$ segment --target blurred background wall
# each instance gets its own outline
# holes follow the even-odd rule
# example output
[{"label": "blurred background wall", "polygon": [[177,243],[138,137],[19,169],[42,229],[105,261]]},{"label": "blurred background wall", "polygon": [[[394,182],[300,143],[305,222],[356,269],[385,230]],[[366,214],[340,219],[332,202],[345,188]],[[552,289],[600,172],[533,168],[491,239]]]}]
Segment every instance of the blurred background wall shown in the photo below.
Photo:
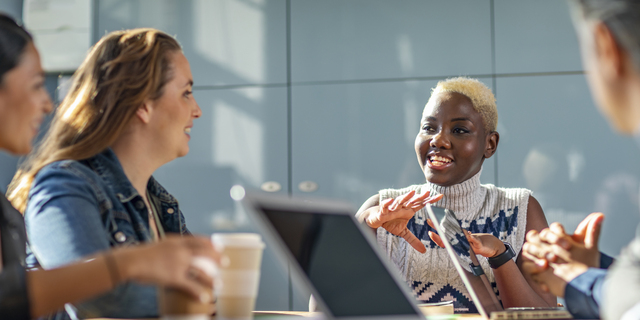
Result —
[{"label": "blurred background wall", "polygon": [[[640,219],[638,204],[640,153],[633,139],[616,136],[594,106],[585,79],[566,2],[557,0],[518,1],[510,0],[145,0],[35,0],[41,6],[70,5],[77,1],[90,1],[89,37],[92,44],[107,32],[124,28],[155,27],[178,37],[189,60],[195,80],[194,93],[203,113],[192,130],[191,153],[162,167],[155,175],[179,200],[192,233],[241,230],[257,231],[243,209],[229,197],[229,189],[236,184],[281,194],[304,195],[346,200],[355,208],[381,188],[401,187],[425,181],[412,148],[423,107],[438,80],[461,75],[476,77],[492,88],[498,100],[500,140],[497,154],[483,164],[482,181],[506,187],[526,187],[532,189],[550,221],[560,221],[571,231],[589,212],[602,211],[607,215],[600,243],[603,251],[614,256],[631,240]],[[270,310],[307,310],[308,294],[295,288],[287,266],[276,260],[271,250],[266,251],[257,309]],[[4,190],[14,173],[18,158],[0,153],[0,187]],[[61,99],[60,86],[72,72],[51,72],[46,83],[56,100]],[[23,0],[3,0],[0,9],[22,20]]]}]

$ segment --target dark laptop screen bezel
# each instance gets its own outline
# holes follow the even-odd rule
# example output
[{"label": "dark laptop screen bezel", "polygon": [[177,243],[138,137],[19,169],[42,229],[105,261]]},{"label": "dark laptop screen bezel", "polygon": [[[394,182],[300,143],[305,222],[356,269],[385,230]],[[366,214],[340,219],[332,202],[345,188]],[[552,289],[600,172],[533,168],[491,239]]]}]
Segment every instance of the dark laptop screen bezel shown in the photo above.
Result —
[{"label": "dark laptop screen bezel", "polygon": [[[415,298],[410,292],[406,284],[401,278],[396,269],[381,252],[376,242],[371,229],[362,225],[355,220],[353,208],[347,204],[330,200],[294,198],[252,193],[248,193],[244,198],[243,202],[263,231],[268,245],[271,244],[282,262],[289,261],[294,279],[308,289],[315,297],[319,308],[332,318],[348,319],[369,318],[377,318],[412,319],[423,318],[422,314],[417,307]],[[395,295],[402,294],[407,304],[405,314],[347,314],[333,310],[329,306],[303,268],[274,225],[267,216],[269,211],[279,211],[285,213],[293,213],[335,216],[342,216],[350,222],[359,231],[358,236],[362,238],[376,257],[380,265],[398,289]],[[396,295],[393,299],[399,299]]]}]

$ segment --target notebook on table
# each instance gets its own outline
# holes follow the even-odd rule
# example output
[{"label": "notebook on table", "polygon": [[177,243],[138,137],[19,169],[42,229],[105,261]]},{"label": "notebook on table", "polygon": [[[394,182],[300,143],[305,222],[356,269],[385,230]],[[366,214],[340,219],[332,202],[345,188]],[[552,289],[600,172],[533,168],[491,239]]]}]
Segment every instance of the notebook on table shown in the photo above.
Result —
[{"label": "notebook on table", "polygon": [[333,201],[315,201],[259,194],[247,194],[242,201],[262,231],[269,246],[270,244],[282,262],[290,262],[292,276],[298,284],[304,286],[315,297],[318,307],[327,317],[344,320],[351,319],[424,319],[415,299],[395,268],[383,255],[376,243],[373,230],[355,221],[353,208],[349,205]]},{"label": "notebook on table", "polygon": [[458,219],[452,211],[428,205],[426,207],[428,216],[432,221],[445,246],[446,250],[471,297],[478,311],[483,318],[495,320],[504,319],[568,319],[572,318],[570,313],[562,308],[524,308],[504,309],[482,269],[475,254],[465,235]]}]

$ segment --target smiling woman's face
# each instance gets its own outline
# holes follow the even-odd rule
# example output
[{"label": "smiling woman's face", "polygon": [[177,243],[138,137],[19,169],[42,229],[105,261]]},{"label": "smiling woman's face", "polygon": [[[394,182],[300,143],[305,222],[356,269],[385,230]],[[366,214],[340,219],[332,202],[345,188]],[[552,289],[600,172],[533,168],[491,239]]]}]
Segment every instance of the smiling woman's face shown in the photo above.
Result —
[{"label": "smiling woman's face", "polygon": [[44,73],[40,61],[40,57],[33,43],[29,43],[25,48],[16,67],[5,73],[0,86],[0,149],[19,155],[27,154],[31,149],[33,139],[37,133],[46,113],[52,112],[52,104],[44,84]]},{"label": "smiling woman's face", "polygon": [[415,148],[418,160],[428,182],[443,186],[448,186],[460,183],[470,178],[479,172],[486,154],[488,136],[485,131],[483,118],[473,107],[471,100],[467,97],[458,93],[444,92],[433,96],[425,107],[420,125],[420,130],[415,141]]}]

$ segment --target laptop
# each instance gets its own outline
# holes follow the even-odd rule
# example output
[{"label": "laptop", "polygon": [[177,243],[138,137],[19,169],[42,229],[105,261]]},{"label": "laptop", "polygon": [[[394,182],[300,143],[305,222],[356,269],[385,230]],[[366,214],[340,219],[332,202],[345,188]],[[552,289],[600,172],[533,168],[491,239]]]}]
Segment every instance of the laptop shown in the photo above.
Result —
[{"label": "laptop", "polygon": [[504,309],[482,269],[475,253],[468,241],[454,212],[445,209],[427,205],[426,210],[428,216],[432,221],[445,246],[447,252],[466,287],[478,311],[483,318],[492,320],[505,319],[568,319],[572,318],[571,314],[563,308],[522,308]]},{"label": "laptop", "polygon": [[328,318],[345,320],[349,319],[424,319],[415,299],[394,265],[389,262],[377,246],[373,230],[355,220],[353,208],[348,204],[332,201],[307,200],[270,195],[247,193],[242,201],[262,231],[266,241],[274,250],[280,261],[290,263],[293,278],[313,294],[319,310]]}]

